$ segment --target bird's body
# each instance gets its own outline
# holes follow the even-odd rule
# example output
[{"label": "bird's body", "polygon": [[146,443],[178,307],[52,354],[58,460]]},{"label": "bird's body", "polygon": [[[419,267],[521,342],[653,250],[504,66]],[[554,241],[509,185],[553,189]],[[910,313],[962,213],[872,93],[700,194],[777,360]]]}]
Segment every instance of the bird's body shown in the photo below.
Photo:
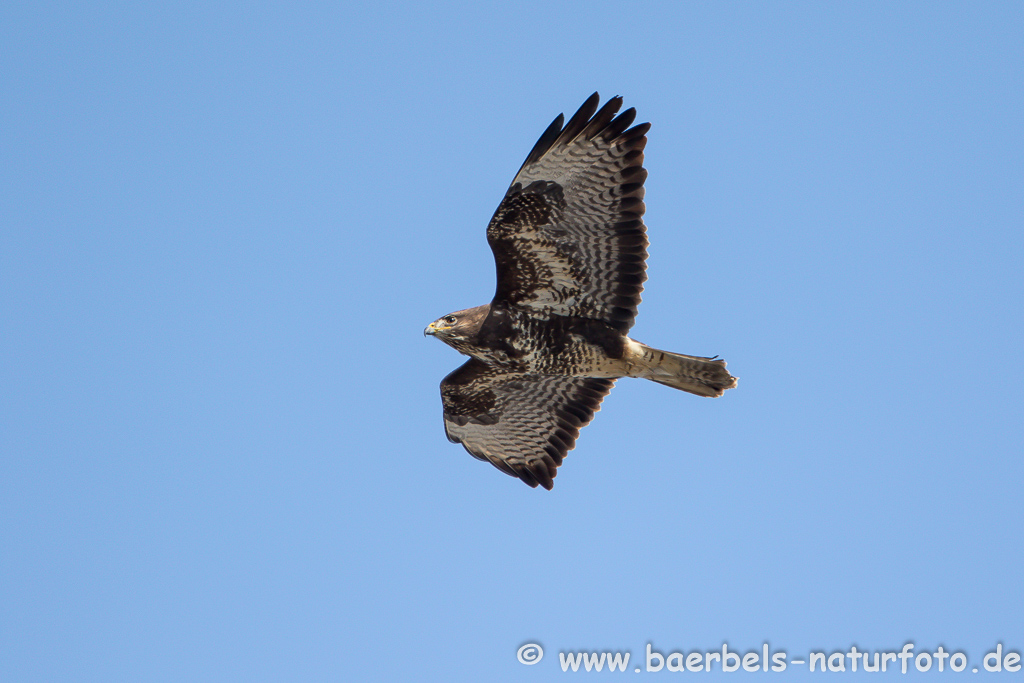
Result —
[{"label": "bird's body", "polygon": [[449,314],[464,322],[465,335],[449,342],[456,350],[486,362],[501,364],[510,370],[534,374],[567,375],[575,376],[580,373],[593,377],[618,377],[624,374],[613,369],[613,361],[622,357],[624,349],[624,337],[605,323],[591,319],[561,316],[539,319],[529,313],[512,308],[493,308],[490,304]]},{"label": "bird's body", "polygon": [[597,112],[598,97],[595,92],[563,129],[560,115],[535,145],[488,226],[487,234],[498,270],[498,289],[491,303],[442,316],[425,330],[472,359],[444,379],[441,390],[447,436],[476,456],[533,486],[552,488],[556,469],[618,377],[642,377],[703,396],[718,396],[736,383],[721,360],[670,353],[648,347],[625,336],[634,320],[643,287],[647,241],[643,220],[643,150],[649,123],[628,128],[636,113],[631,109],[616,117],[622,98],[614,98]]}]

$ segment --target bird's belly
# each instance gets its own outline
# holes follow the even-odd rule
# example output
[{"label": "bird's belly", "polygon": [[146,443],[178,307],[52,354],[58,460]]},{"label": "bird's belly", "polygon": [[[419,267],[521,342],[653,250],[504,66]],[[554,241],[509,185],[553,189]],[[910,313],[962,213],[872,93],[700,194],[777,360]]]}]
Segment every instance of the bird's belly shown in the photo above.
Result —
[{"label": "bird's belly", "polygon": [[556,345],[544,346],[528,350],[518,360],[530,374],[603,378],[617,378],[627,375],[623,360],[610,357],[605,349],[598,345],[590,343],[578,335],[573,335]]}]

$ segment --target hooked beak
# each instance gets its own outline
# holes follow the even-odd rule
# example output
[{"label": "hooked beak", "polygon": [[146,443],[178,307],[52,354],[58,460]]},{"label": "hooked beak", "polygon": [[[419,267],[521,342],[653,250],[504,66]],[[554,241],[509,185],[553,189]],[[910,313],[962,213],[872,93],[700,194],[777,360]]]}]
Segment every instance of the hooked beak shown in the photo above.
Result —
[{"label": "hooked beak", "polygon": [[436,329],[434,323],[429,324],[424,330],[424,336],[432,336],[436,334]]}]

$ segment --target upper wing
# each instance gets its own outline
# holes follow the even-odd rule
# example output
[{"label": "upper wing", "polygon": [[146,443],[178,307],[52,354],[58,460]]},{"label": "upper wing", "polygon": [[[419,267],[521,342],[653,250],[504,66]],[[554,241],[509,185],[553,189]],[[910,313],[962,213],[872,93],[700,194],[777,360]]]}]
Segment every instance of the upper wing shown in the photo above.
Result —
[{"label": "upper wing", "polygon": [[446,434],[450,441],[462,444],[471,455],[490,462],[505,473],[518,477],[533,488],[539,484],[550,490],[558,467],[568,451],[573,448],[580,429],[589,422],[614,384],[614,380],[606,379],[527,375],[507,372],[498,367],[486,364],[473,358],[447,376],[441,384]]},{"label": "upper wing", "polygon": [[647,240],[642,216],[645,211],[643,153],[650,124],[642,124],[626,130],[636,116],[632,107],[616,117],[622,98],[612,98],[598,111],[599,96],[595,92],[563,128],[561,115],[549,126],[527,158],[488,225],[487,236],[496,260],[498,284],[494,304],[523,307],[542,317],[557,315],[600,319],[625,334],[634,322],[645,278]]}]

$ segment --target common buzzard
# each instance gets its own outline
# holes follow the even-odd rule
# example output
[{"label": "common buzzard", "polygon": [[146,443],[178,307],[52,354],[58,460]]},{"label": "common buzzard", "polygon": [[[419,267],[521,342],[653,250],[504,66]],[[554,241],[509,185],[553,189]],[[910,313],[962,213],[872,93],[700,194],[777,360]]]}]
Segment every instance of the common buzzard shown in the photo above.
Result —
[{"label": "common buzzard", "polygon": [[497,287],[492,303],[444,315],[424,330],[471,358],[440,383],[447,439],[463,445],[470,454],[535,487],[552,488],[556,470],[619,377],[640,377],[701,396],[716,397],[737,384],[721,360],[677,354],[652,348],[625,336],[633,325],[646,276],[646,250],[643,152],[650,123],[629,127],[636,115],[633,107],[616,116],[623,99],[614,97],[598,110],[599,94],[593,93],[564,127],[562,114],[544,132],[524,162],[487,227],[487,238],[496,261]]}]

